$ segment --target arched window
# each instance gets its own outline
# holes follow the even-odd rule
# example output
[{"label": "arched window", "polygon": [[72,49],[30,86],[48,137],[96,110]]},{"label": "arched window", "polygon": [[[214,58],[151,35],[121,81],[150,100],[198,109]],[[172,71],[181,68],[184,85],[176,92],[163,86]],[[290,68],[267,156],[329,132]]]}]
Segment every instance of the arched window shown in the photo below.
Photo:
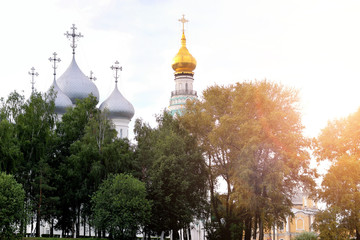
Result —
[{"label": "arched window", "polygon": [[188,83],[186,83],[185,86],[185,91],[188,92]]},{"label": "arched window", "polygon": [[304,221],[301,219],[297,219],[296,224],[296,229],[299,230],[304,230]]}]

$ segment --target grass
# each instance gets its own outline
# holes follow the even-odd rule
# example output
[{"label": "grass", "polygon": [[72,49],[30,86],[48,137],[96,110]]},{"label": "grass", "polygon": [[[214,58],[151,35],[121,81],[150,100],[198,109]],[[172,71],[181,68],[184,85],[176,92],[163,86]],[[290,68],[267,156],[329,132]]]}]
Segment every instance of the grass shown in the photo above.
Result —
[{"label": "grass", "polygon": [[[23,240],[58,240],[61,238],[41,237],[24,237]],[[60,239],[73,240],[107,240],[109,239],[101,238],[97,238],[93,237],[95,238],[62,238]]]}]

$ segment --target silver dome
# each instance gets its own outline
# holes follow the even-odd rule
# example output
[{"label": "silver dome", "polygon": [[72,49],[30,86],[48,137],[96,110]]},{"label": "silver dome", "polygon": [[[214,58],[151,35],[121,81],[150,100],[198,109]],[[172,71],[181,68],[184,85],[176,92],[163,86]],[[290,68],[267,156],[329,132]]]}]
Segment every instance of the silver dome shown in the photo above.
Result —
[{"label": "silver dome", "polygon": [[122,95],[118,89],[117,85],[116,83],[115,88],[111,94],[100,106],[100,110],[104,110],[105,108],[109,110],[110,116],[111,119],[118,118],[124,118],[130,120],[131,120],[134,115],[135,111],[133,105]]},{"label": "silver dome", "polygon": [[93,94],[99,101],[99,92],[95,84],[89,80],[89,79],[79,68],[75,60],[74,56],[70,65],[67,69],[57,81],[58,86],[63,92],[65,94],[69,97],[73,104],[75,104],[77,99],[82,99],[87,98],[89,94]]},{"label": "silver dome", "polygon": [[66,109],[73,106],[72,102],[69,97],[64,94],[58,86],[55,80],[53,83],[50,88],[50,89],[54,89],[53,90],[56,95],[54,100],[55,106],[55,113],[60,114],[64,114],[66,111]]}]

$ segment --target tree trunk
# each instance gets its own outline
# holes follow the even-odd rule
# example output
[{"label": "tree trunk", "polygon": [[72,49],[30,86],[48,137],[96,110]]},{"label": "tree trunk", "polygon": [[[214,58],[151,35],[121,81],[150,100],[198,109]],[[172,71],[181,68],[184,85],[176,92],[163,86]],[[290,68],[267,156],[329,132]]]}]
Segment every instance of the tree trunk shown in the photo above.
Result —
[{"label": "tree trunk", "polygon": [[72,238],[75,238],[75,230],[76,220],[76,216],[75,219],[73,219],[71,232],[72,236]]},{"label": "tree trunk", "polygon": [[245,239],[243,240],[251,240],[251,235],[252,225],[252,221],[251,217],[247,217],[245,221]]},{"label": "tree trunk", "polygon": [[261,217],[259,219],[259,240],[264,240],[264,234],[263,221]]},{"label": "tree trunk", "polygon": [[179,235],[178,230],[175,230],[174,228],[173,233],[173,238],[171,239],[175,240],[179,240],[180,239]]},{"label": "tree trunk", "polygon": [[37,212],[36,221],[36,237],[40,237],[40,225],[41,217],[40,213],[41,215],[41,211],[40,207],[41,209],[42,193],[41,185],[42,183],[41,178],[40,176],[39,185],[39,199]]},{"label": "tree trunk", "polygon": [[86,234],[86,218],[84,215],[83,222],[83,227],[84,225],[83,231],[83,235],[85,238]]},{"label": "tree trunk", "polygon": [[80,206],[78,206],[77,210],[76,225],[76,238],[78,238],[80,234]]},{"label": "tree trunk", "polygon": [[[25,237],[26,230],[26,226],[25,221],[26,221],[25,217],[21,219],[20,228],[20,235],[23,237]],[[24,232],[24,228],[25,226],[25,230]],[[25,207],[24,208],[25,210]]]},{"label": "tree trunk", "polygon": [[50,237],[53,237],[54,235],[54,219],[51,219],[51,224],[50,233]]},{"label": "tree trunk", "polygon": [[273,240],[276,240],[276,226],[274,223],[273,230]]},{"label": "tree trunk", "polygon": [[255,216],[254,220],[253,233],[253,239],[256,240],[257,234],[257,228],[258,222],[257,224],[258,217],[256,213]]}]

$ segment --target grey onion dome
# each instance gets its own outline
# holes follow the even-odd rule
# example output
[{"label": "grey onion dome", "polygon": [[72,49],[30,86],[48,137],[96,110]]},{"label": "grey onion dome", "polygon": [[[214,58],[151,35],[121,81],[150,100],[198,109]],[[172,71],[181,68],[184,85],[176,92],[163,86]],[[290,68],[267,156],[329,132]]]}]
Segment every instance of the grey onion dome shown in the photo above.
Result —
[{"label": "grey onion dome", "polygon": [[99,101],[99,92],[95,84],[81,71],[76,62],[74,56],[70,65],[57,81],[58,86],[63,92],[65,94],[69,97],[73,104],[75,104],[77,99],[82,99],[86,98],[90,94],[94,95]]},{"label": "grey onion dome", "polygon": [[54,102],[55,104],[55,113],[60,114],[64,114],[66,111],[66,109],[73,106],[72,102],[69,97],[64,94],[58,86],[55,80],[54,80],[52,85],[50,89],[54,89],[53,90],[56,95],[55,96]]},{"label": "grey onion dome", "polygon": [[100,106],[100,110],[104,110],[105,108],[109,110],[110,118],[113,119],[120,118],[124,118],[130,120],[131,120],[134,115],[135,111],[133,105],[122,95],[118,89],[117,85],[116,83],[115,88],[111,94]]}]

